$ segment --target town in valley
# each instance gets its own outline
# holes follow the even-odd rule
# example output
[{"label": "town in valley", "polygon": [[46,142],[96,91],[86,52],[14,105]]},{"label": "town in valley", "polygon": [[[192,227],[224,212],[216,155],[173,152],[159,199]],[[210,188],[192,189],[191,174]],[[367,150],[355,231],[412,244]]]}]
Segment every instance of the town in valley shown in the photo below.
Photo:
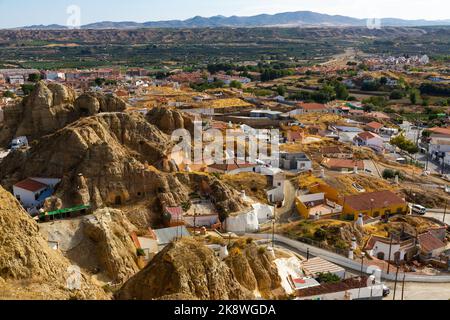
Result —
[{"label": "town in valley", "polygon": [[[217,17],[138,24],[101,23],[74,29],[56,25],[0,29],[0,267],[0,299],[53,300],[290,300],[301,305],[304,300],[450,300],[450,20],[432,23],[382,20],[376,29],[357,19],[316,14],[314,22],[293,23],[312,16],[298,12],[291,22],[286,15],[266,16],[268,23],[254,19]],[[208,307],[180,307],[178,311],[208,314]]]}]

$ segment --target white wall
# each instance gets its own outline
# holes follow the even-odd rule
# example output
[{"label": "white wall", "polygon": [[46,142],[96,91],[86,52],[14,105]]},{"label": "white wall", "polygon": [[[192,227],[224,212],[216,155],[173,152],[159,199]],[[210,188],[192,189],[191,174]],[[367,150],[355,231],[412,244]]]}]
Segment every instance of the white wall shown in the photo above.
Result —
[{"label": "white wall", "polygon": [[245,232],[251,233],[259,231],[259,221],[256,212],[253,210],[247,213],[228,217],[225,221],[225,228],[227,232],[242,233],[247,233]]},{"label": "white wall", "polygon": [[20,197],[20,202],[21,202],[23,206],[27,208],[36,206],[38,203],[35,198],[39,193],[41,191],[45,189],[40,190],[40,191],[35,193],[15,186],[13,186],[13,193],[16,198]]}]

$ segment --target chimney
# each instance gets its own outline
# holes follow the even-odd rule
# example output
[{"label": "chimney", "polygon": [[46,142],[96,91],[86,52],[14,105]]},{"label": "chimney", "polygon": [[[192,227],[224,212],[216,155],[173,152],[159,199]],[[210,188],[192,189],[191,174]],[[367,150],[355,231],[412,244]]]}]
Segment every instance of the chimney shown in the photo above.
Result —
[{"label": "chimney", "polygon": [[356,223],[356,225],[360,226],[361,227],[365,226],[364,225],[363,215],[361,214],[359,214],[358,219]]},{"label": "chimney", "polygon": [[226,245],[222,246],[221,245],[220,252],[219,256],[221,260],[225,260],[229,255],[228,249]]},{"label": "chimney", "polygon": [[357,248],[357,241],[356,237],[353,237],[351,241],[352,241],[351,244],[351,246],[352,250],[356,250]]},{"label": "chimney", "polygon": [[348,255],[348,259],[354,260],[354,251],[353,250],[349,250]]},{"label": "chimney", "polygon": [[323,178],[321,179],[325,178],[325,171],[322,167],[321,171],[320,178]]},{"label": "chimney", "polygon": [[354,174],[358,174],[359,172],[358,171],[358,167],[356,164],[354,167]]},{"label": "chimney", "polygon": [[269,257],[273,260],[275,260],[276,256],[275,255],[274,249],[272,247],[268,247],[267,250]]}]

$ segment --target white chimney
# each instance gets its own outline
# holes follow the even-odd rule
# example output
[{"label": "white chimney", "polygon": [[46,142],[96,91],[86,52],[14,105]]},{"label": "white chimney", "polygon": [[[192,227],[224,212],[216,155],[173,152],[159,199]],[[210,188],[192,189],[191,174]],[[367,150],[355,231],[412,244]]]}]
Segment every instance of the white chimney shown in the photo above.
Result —
[{"label": "white chimney", "polygon": [[364,225],[363,215],[361,214],[359,214],[358,221],[357,219],[356,225],[363,227]]},{"label": "white chimney", "polygon": [[349,259],[353,260],[354,258],[354,251],[353,250],[349,250],[348,255],[348,259]]},{"label": "white chimney", "polygon": [[353,237],[352,239],[351,246],[352,250],[356,250],[357,248],[357,241],[356,237]]},{"label": "white chimney", "polygon": [[399,177],[397,174],[395,177],[395,184],[398,185],[399,183]]},{"label": "white chimney", "polygon": [[358,174],[359,173],[358,170],[358,166],[355,165],[354,168],[354,174]]},{"label": "white chimney", "polygon": [[322,167],[320,176],[322,179],[325,178],[325,171]]},{"label": "white chimney", "polygon": [[269,257],[273,260],[275,260],[276,256],[275,255],[274,249],[272,247],[268,247],[267,250]]},{"label": "white chimney", "polygon": [[221,260],[222,260],[226,259],[229,255],[229,253],[226,245],[222,246],[221,245],[219,256]]}]

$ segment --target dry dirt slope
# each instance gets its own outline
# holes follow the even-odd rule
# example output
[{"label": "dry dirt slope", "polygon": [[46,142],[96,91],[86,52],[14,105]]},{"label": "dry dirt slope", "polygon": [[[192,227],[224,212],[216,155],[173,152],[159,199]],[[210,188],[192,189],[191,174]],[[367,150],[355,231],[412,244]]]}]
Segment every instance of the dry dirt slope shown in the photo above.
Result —
[{"label": "dry dirt slope", "polygon": [[224,261],[218,260],[213,251],[195,239],[184,239],[181,241],[172,243],[159,254],[140,272],[130,279],[116,294],[116,299],[125,300],[178,299],[223,300],[230,300],[253,299],[260,295],[268,299],[277,296],[281,296],[285,293],[281,288],[281,281],[275,266],[266,252],[259,249],[255,244],[233,245],[232,251],[229,258]]},{"label": "dry dirt slope", "polygon": [[51,249],[38,231],[38,226],[21,207],[17,200],[0,186],[0,298],[7,299],[68,299],[72,298],[83,299],[104,299],[108,297],[102,289],[93,284],[87,276],[82,275],[81,291],[69,291],[66,286],[67,273],[70,263],[58,252]]}]

